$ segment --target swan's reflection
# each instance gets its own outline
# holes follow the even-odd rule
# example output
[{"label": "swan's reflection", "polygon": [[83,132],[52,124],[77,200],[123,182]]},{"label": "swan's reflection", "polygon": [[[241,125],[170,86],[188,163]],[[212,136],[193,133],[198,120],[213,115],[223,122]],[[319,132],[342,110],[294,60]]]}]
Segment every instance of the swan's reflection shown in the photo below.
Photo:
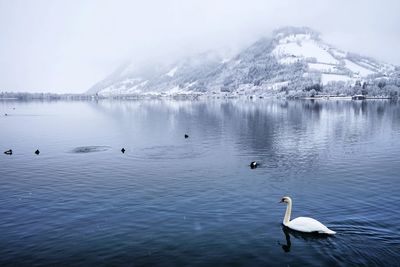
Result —
[{"label": "swan's reflection", "polygon": [[282,226],[282,230],[285,235],[286,240],[286,244],[282,245],[280,242],[279,245],[281,245],[284,252],[290,252],[290,247],[292,246],[292,242],[290,242],[289,228],[288,228],[284,226]]},{"label": "swan's reflection", "polygon": [[287,227],[283,226],[282,227],[282,231],[284,232],[286,240],[286,244],[279,244],[281,245],[284,252],[290,252],[291,244],[290,236],[289,233],[289,229]]},{"label": "swan's reflection", "polygon": [[332,236],[317,234],[319,233],[304,233],[292,230],[291,229],[287,227],[282,225],[282,230],[285,236],[286,242],[286,244],[282,244],[278,242],[281,246],[284,252],[290,252],[292,244],[291,241],[291,236],[297,239],[301,239],[307,241],[313,241],[322,240],[330,238],[334,238]]}]

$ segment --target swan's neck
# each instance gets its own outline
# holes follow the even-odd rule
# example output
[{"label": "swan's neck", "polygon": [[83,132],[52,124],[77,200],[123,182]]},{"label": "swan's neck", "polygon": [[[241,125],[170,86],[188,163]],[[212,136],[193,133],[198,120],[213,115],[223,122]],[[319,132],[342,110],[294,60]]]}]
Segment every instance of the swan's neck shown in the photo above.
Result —
[{"label": "swan's neck", "polygon": [[285,226],[288,222],[289,224],[291,213],[292,207],[292,203],[290,200],[287,204],[287,206],[285,214],[283,221],[283,223]]}]

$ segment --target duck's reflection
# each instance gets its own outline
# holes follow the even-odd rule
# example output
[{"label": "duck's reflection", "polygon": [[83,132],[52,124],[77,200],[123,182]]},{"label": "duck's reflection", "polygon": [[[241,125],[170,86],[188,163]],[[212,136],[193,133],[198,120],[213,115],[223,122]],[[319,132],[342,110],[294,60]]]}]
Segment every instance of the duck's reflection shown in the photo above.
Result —
[{"label": "duck's reflection", "polygon": [[316,233],[304,233],[292,230],[284,226],[282,226],[282,230],[285,236],[286,242],[286,244],[282,244],[279,242],[284,252],[290,252],[292,244],[291,241],[291,236],[297,239],[301,239],[307,241],[312,241],[321,240],[329,238],[331,238],[327,235],[323,235]]}]

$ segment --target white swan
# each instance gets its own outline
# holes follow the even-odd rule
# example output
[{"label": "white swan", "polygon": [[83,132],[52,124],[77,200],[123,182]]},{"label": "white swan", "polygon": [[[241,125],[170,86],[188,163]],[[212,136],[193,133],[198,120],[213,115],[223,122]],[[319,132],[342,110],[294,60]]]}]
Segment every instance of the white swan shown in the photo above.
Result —
[{"label": "white swan", "polygon": [[311,233],[316,233],[332,235],[336,233],[336,232],[329,229],[324,225],[318,221],[312,218],[306,217],[299,217],[292,220],[290,220],[291,213],[292,207],[292,200],[290,197],[286,196],[282,198],[280,202],[283,202],[287,204],[287,206],[285,214],[283,221],[283,225],[291,229],[302,232]]}]

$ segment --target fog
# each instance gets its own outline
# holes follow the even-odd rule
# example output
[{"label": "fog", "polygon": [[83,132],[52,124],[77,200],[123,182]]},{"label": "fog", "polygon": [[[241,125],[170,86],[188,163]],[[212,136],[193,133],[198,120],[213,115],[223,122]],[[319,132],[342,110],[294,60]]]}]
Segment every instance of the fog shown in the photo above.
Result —
[{"label": "fog", "polygon": [[0,91],[54,92],[58,93],[67,92],[80,93],[85,91],[92,85],[106,76],[122,63],[128,60],[143,62],[175,58],[212,49],[226,53],[233,52],[263,36],[268,36],[274,29],[284,26],[308,26],[320,32],[325,41],[345,50],[373,57],[391,63],[400,65],[400,54],[397,47],[400,42],[400,17],[397,13],[400,9],[400,0],[370,1],[339,1],[283,0],[276,1],[258,0],[235,1],[229,0],[199,0],[185,1],[181,0],[117,1],[92,0],[82,1],[53,0],[17,1],[0,0]]}]

